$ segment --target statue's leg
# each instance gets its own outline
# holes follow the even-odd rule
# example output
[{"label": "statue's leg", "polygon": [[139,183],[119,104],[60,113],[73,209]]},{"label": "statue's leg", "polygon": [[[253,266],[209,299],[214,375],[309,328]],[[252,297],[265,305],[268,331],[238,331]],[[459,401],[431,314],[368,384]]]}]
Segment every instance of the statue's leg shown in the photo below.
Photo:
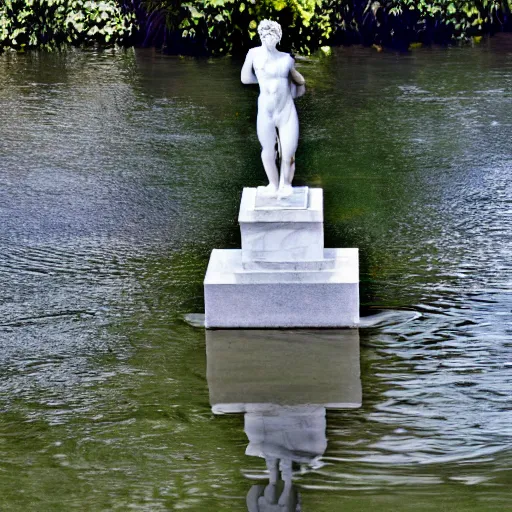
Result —
[{"label": "statue's leg", "polygon": [[269,484],[265,487],[264,494],[265,500],[269,503],[277,503],[277,484],[279,477],[279,460],[275,458],[271,457],[265,458],[266,462],[267,468],[269,472]]},{"label": "statue's leg", "polygon": [[297,148],[299,135],[298,118],[296,111],[292,101],[290,114],[278,125],[281,145],[281,168],[279,186],[279,195],[283,197],[292,194],[292,183],[295,171],[295,153]]},{"label": "statue's leg", "polygon": [[280,462],[281,477],[284,482],[284,488],[281,495],[279,499],[279,504],[284,506],[290,502],[293,493],[292,476],[292,461],[289,459],[282,459]]},{"label": "statue's leg", "polygon": [[276,194],[279,184],[279,178],[278,171],[275,160],[276,129],[273,120],[268,117],[264,112],[258,112],[257,123],[257,130],[258,138],[262,147],[262,151],[261,155],[264,168],[268,178],[269,182],[267,189],[269,194]]},{"label": "statue's leg", "polygon": [[265,458],[267,469],[269,472],[269,478],[270,484],[276,484],[279,478],[279,459],[272,457],[267,457]]}]

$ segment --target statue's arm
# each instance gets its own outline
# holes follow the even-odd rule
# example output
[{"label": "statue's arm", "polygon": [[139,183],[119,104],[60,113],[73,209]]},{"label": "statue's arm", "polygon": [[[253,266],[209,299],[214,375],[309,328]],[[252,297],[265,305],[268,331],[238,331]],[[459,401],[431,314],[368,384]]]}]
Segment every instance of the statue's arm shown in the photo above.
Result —
[{"label": "statue's arm", "polygon": [[247,54],[246,58],[241,71],[241,79],[242,83],[247,84],[257,84],[258,80],[253,70],[253,52],[251,48]]},{"label": "statue's arm", "polygon": [[305,80],[303,76],[295,69],[293,65],[291,66],[290,72],[291,78],[294,83],[299,86],[304,86],[305,84]]},{"label": "statue's arm", "polygon": [[305,94],[305,80],[303,76],[294,68],[294,63],[292,58],[292,63],[290,69],[291,89],[292,93],[292,97],[295,98],[299,97]]}]

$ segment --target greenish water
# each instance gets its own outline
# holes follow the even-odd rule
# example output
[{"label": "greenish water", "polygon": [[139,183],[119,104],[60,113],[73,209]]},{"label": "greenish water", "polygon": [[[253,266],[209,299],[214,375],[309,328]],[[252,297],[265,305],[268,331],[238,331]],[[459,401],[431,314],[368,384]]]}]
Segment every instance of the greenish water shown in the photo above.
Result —
[{"label": "greenish water", "polygon": [[[129,510],[246,510],[246,496],[254,482],[266,483],[265,460],[244,454],[248,443],[242,414],[214,416],[209,401],[205,332],[184,323],[184,314],[202,311],[202,281],[211,248],[238,248],[240,241],[236,219],[242,187],[264,184],[255,129],[257,90],[239,84],[240,61],[167,58],[148,51],[0,55],[0,511]],[[512,44],[505,38],[480,47],[421,51],[404,55],[343,48],[330,58],[299,59],[298,67],[308,82],[307,94],[297,102],[301,127],[296,183],[324,187],[326,247],[360,247],[362,304],[365,315],[379,309],[397,311],[385,322],[359,331],[362,407],[350,410],[327,410],[325,418],[326,451],[318,463],[295,473],[294,484],[305,511],[509,511],[512,479],[512,238]],[[298,369],[297,389],[316,389],[318,369],[307,383],[308,357],[290,356],[290,366]],[[265,358],[252,357],[264,376]]]}]

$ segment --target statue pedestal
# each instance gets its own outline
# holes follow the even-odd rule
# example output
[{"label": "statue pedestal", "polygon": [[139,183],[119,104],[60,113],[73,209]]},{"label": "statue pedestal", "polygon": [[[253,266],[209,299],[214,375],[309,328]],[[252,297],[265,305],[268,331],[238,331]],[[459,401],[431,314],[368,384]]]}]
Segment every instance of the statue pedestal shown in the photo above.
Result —
[{"label": "statue pedestal", "polygon": [[357,327],[359,323],[359,277],[357,249],[324,249],[323,234],[323,190],[296,187],[292,196],[283,199],[267,198],[262,193],[262,188],[245,188],[242,197],[239,219],[242,237],[242,250],[213,250],[204,282],[205,300],[205,327],[210,328],[295,328],[315,327],[322,328]]},{"label": "statue pedestal", "polygon": [[283,199],[267,198],[262,194],[263,187],[256,188],[244,188],[242,196],[239,219],[242,241],[242,264],[273,262],[293,263],[319,261],[323,259],[324,242],[323,231],[323,195],[321,189],[309,189],[305,187],[296,187],[292,196]]}]

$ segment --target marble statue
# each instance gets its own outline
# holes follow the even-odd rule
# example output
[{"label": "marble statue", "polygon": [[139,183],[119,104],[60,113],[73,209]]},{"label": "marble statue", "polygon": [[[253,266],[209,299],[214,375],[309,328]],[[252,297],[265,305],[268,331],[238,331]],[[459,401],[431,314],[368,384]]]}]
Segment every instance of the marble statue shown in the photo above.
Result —
[{"label": "marble statue", "polygon": [[[294,59],[288,54],[277,50],[276,46],[280,41],[282,34],[280,25],[276,22],[268,20],[262,20],[257,28],[262,45],[248,51],[241,73],[241,81],[245,84],[260,84],[260,93],[258,101],[257,132],[262,148],[262,162],[270,184],[264,190],[265,194],[272,197],[287,197],[293,193],[292,185],[295,169],[295,155],[299,135],[298,118],[293,99],[305,93],[305,79],[294,67]],[[277,142],[280,159],[280,173],[277,167],[275,150]]]},{"label": "marble statue", "polygon": [[[294,99],[305,93],[305,79],[295,69],[294,60],[290,55],[275,49],[282,36],[280,24],[265,19],[257,26],[262,44],[248,52],[241,71],[241,81],[246,84],[259,84],[260,93],[258,98],[257,133],[262,148],[261,157],[268,180],[268,186],[243,189],[238,219],[241,233],[241,249],[216,249],[212,251],[204,282],[205,329],[300,328],[357,328],[360,322],[359,301],[359,257],[357,248],[344,248],[326,249],[324,245],[323,218],[323,192],[321,188],[292,186],[295,170],[295,157],[299,135],[299,125]],[[276,147],[279,157],[276,164]]]}]

